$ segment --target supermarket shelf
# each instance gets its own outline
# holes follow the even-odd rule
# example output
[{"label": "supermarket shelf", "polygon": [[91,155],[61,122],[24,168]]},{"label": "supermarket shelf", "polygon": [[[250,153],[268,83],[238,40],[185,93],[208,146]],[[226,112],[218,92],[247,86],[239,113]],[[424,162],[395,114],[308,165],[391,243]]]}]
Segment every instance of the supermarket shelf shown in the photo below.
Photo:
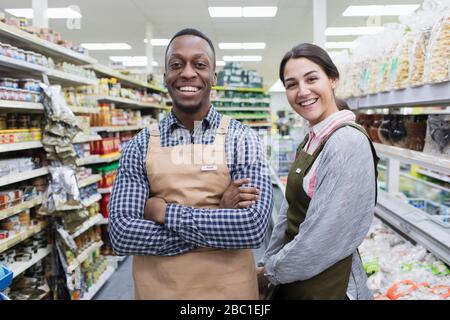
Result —
[{"label": "supermarket shelf", "polygon": [[18,173],[11,174],[0,178],[0,187],[22,181],[28,180],[37,177],[41,176],[46,175],[49,173],[48,167],[44,167],[42,168],[36,169]]},{"label": "supermarket shelf", "polygon": [[98,80],[94,79],[91,79],[74,75],[58,70],[52,69],[42,66],[14,59],[4,56],[0,56],[0,67],[6,67],[25,72],[29,75],[41,76],[43,74],[47,74],[51,82],[56,82],[61,84],[72,85],[92,85],[96,84]]},{"label": "supermarket shelf", "polygon": [[26,230],[11,237],[0,241],[0,253],[7,250],[11,248],[17,244],[23,241],[40,232],[47,226],[47,222],[42,222],[32,227],[31,227]]},{"label": "supermarket shelf", "polygon": [[79,227],[78,227],[76,231],[71,234],[70,234],[72,238],[75,238],[83,233],[92,227],[98,224],[98,222],[102,220],[102,218],[103,218],[101,214],[97,214],[86,221]]},{"label": "supermarket shelf", "polygon": [[100,101],[106,101],[131,108],[143,108],[160,109],[164,109],[167,108],[163,106],[156,103],[152,103],[144,102],[139,101],[130,99],[117,97],[103,96],[97,96],[96,99]]},{"label": "supermarket shelf", "polygon": [[426,185],[433,188],[437,188],[438,189],[446,192],[450,192],[450,189],[440,185],[430,182],[403,172],[400,172],[400,175],[404,177],[418,182]]},{"label": "supermarket shelf", "polygon": [[347,102],[350,108],[354,109],[369,108],[386,107],[405,106],[438,104],[450,102],[450,82],[446,82],[433,84],[427,84],[422,86],[406,88],[407,89],[396,90],[363,96],[359,97],[355,97],[347,99]]},{"label": "supermarket shelf", "polygon": [[448,176],[443,175],[427,170],[417,169],[416,171],[421,174],[447,183],[450,183],[450,177]]},{"label": "supermarket shelf", "polygon": [[222,91],[227,91],[244,92],[248,92],[261,93],[265,93],[266,91],[262,88],[237,88],[227,87],[215,86],[211,88],[213,89],[211,90]]},{"label": "supermarket shelf", "polygon": [[119,126],[99,127],[91,127],[91,131],[96,132],[111,132],[130,131],[134,131],[143,129],[146,126],[142,125],[138,125],[134,126]]},{"label": "supermarket shelf", "polygon": [[[217,99],[212,99],[211,103],[212,101],[213,105],[215,102],[232,103],[252,103],[250,104],[263,103],[270,104],[270,99],[268,98],[261,99],[259,98],[219,98]],[[259,107],[260,108],[265,108],[263,107]],[[255,108],[259,108],[257,107],[255,107]]]},{"label": "supermarket shelf", "polygon": [[415,241],[419,243],[446,263],[450,265],[450,232],[432,220],[430,216],[426,213],[405,203],[384,191],[379,190],[378,195],[378,202],[375,211],[378,216],[403,233]]},{"label": "supermarket shelf", "polygon": [[97,62],[95,59],[74,51],[48,41],[41,39],[36,36],[21,30],[16,27],[10,26],[4,23],[0,22],[0,36],[3,38],[7,38],[12,40],[16,43],[16,45],[23,49],[25,47],[30,50],[51,56],[69,62],[76,64],[92,64]]},{"label": "supermarket shelf", "polygon": [[87,135],[79,134],[81,135],[77,135],[72,142],[73,143],[82,143],[94,141],[102,140],[102,137],[97,134],[89,136],[85,136]]},{"label": "supermarket shelf", "polygon": [[98,192],[101,194],[107,194],[112,192],[113,187],[108,187],[110,188],[98,188]]},{"label": "supermarket shelf", "polygon": [[34,113],[39,112],[39,113],[44,111],[43,104],[39,103],[26,102],[20,101],[0,100],[0,109],[2,109],[2,111],[8,111],[17,112],[21,111],[36,112]]},{"label": "supermarket shelf", "polygon": [[85,107],[69,106],[73,113],[86,114],[96,114],[100,113],[100,108],[96,107]]},{"label": "supermarket shelf", "polygon": [[270,118],[270,115],[258,116],[257,115],[253,116],[250,115],[246,116],[233,116],[231,115],[229,116],[237,120],[241,120],[256,119],[266,119]]},{"label": "supermarket shelf", "polygon": [[41,142],[42,141],[32,141],[30,142],[15,143],[7,144],[0,144],[0,153],[5,152],[15,151],[33,149],[38,148],[42,148],[43,146]]},{"label": "supermarket shelf", "polygon": [[102,218],[101,220],[96,223],[99,225],[107,225],[109,223],[109,219],[107,218]]},{"label": "supermarket shelf", "polygon": [[446,174],[450,174],[450,158],[446,158],[424,153],[397,147],[384,145],[378,143],[374,143],[375,149],[379,155],[397,159],[403,162],[414,164],[433,170]]},{"label": "supermarket shelf", "polygon": [[250,127],[272,127],[272,124],[270,123],[264,123],[258,124],[252,123],[254,124],[244,124]]},{"label": "supermarket shelf", "polygon": [[88,207],[93,204],[101,200],[101,195],[98,193],[97,193],[84,200],[81,200],[81,202],[84,207]]},{"label": "supermarket shelf", "polygon": [[268,112],[270,111],[270,107],[215,107],[215,110],[220,112],[221,111],[264,111]]},{"label": "supermarket shelf", "polygon": [[406,115],[443,115],[450,114],[450,106],[430,106],[428,107],[396,107],[388,108],[368,109],[370,108],[364,109],[359,109],[358,111],[365,114],[382,114],[387,115],[385,114]]},{"label": "supermarket shelf", "polygon": [[119,153],[114,153],[112,154],[107,156],[107,157],[96,155],[91,156],[83,158],[77,159],[76,164],[79,166],[104,163],[109,163],[120,160],[121,154]]},{"label": "supermarket shelf", "polygon": [[37,198],[27,201],[26,201],[18,205],[13,206],[2,210],[0,210],[0,220],[7,218],[23,211],[37,206],[41,204],[42,204],[42,198],[40,197],[35,197]]},{"label": "supermarket shelf", "polygon": [[89,256],[103,245],[103,243],[100,239],[100,241],[93,243],[80,254],[76,257],[74,262],[69,265],[68,264],[67,271],[68,273],[72,273],[77,267],[79,267],[82,262],[86,260]]},{"label": "supermarket shelf", "polygon": [[85,67],[95,71],[98,77],[113,77],[119,80],[121,84],[130,87],[139,89],[144,88],[150,89],[154,91],[159,92],[166,93],[167,91],[166,89],[136,80],[132,78],[122,74],[121,73],[100,64],[93,64]]},{"label": "supermarket shelf", "polygon": [[102,179],[101,175],[95,174],[86,179],[82,180],[78,182],[78,187],[81,188],[88,186],[88,185],[96,183]]},{"label": "supermarket shelf", "polygon": [[106,256],[106,257],[109,266],[115,269],[117,269],[119,265],[119,263],[123,262],[128,256],[111,256],[110,255]]},{"label": "supermarket shelf", "polygon": [[43,259],[51,253],[52,247],[53,246],[46,246],[48,247],[39,249],[37,253],[33,254],[32,258],[30,261],[22,262],[16,262],[12,264],[8,265],[8,267],[12,272],[13,270],[13,278],[17,277],[19,275]]},{"label": "supermarket shelf", "polygon": [[106,270],[104,272],[99,278],[97,282],[86,292],[80,300],[92,300],[96,294],[103,286],[108,280],[112,275],[114,273],[115,269],[110,266],[108,266]]}]

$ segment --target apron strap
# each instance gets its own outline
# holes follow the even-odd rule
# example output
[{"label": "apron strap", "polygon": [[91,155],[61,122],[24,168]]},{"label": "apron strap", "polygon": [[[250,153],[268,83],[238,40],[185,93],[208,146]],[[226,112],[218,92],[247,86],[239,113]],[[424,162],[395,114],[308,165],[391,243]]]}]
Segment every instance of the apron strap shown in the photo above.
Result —
[{"label": "apron strap", "polygon": [[215,137],[214,144],[216,148],[216,150],[223,150],[225,142],[225,137],[228,132],[228,129],[231,118],[228,116],[222,116],[218,127],[216,131],[216,135]]},{"label": "apron strap", "polygon": [[349,126],[354,128],[364,134],[367,138],[369,142],[372,152],[374,162],[375,178],[375,204],[377,203],[378,185],[377,186],[378,169],[377,165],[380,159],[377,155],[375,148],[371,139],[364,128],[361,126],[353,122],[344,122],[336,127],[326,138],[322,140],[320,145],[318,147],[314,153],[314,156],[316,156],[321,152],[324,147],[326,143],[332,135],[334,133],[338,130],[344,127]]},{"label": "apron strap", "polygon": [[159,124],[157,123],[152,123],[148,128],[150,135],[150,147],[153,148],[157,148],[161,147],[160,138]]}]

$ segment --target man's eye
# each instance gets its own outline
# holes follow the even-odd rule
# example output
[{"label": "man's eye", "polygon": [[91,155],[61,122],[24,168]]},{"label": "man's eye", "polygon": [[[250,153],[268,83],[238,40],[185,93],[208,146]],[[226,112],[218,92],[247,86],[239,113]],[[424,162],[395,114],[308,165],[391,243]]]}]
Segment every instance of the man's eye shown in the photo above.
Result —
[{"label": "man's eye", "polygon": [[179,68],[181,65],[182,64],[178,62],[174,62],[169,65],[171,68]]}]

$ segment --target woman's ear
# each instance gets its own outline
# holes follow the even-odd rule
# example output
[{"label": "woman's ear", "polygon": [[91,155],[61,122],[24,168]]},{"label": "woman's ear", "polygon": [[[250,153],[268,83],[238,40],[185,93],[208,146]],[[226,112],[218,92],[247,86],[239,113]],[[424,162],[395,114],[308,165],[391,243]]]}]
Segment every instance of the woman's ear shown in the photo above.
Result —
[{"label": "woman's ear", "polygon": [[337,87],[339,80],[340,79],[333,79],[329,81],[331,82],[330,83],[333,90],[335,90],[336,86]]}]

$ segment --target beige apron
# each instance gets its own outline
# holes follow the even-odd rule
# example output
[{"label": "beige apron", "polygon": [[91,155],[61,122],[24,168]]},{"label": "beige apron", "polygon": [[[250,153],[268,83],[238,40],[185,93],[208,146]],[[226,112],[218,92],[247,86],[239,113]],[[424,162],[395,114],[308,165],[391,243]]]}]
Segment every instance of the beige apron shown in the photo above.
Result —
[{"label": "beige apron", "polygon": [[[248,249],[242,250],[236,250],[205,248],[200,248],[187,253],[175,256],[135,256],[133,262],[133,273],[136,299],[184,299],[188,300],[231,299],[258,299],[257,277],[255,271],[255,265],[252,251]],[[206,145],[186,144],[173,147],[161,147],[159,130],[157,124],[150,127],[150,139],[146,162],[147,174],[151,189],[151,196],[157,196],[163,198],[168,203],[174,203],[201,208],[218,208],[222,196],[231,181],[226,161],[225,148],[225,139],[230,118],[224,116],[221,120],[213,145]]]}]

